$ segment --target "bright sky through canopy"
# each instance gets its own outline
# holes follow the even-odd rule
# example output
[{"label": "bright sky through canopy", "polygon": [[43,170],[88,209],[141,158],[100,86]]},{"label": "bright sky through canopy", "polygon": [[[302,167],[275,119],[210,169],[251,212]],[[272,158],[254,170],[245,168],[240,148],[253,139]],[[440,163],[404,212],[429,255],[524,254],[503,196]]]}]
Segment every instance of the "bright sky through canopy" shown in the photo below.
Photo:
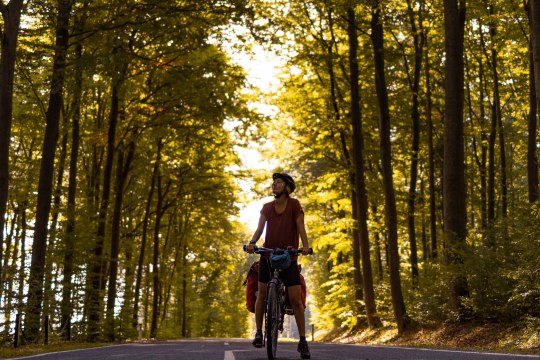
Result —
[{"label": "bright sky through canopy", "polygon": [[[262,46],[252,43],[250,52],[240,51],[224,43],[224,48],[228,53],[232,60],[244,68],[249,85],[258,88],[262,94],[275,90],[279,85],[279,80],[278,73],[281,60],[272,53],[266,50]],[[243,179],[238,181],[247,203],[237,204],[240,208],[239,220],[244,223],[252,230],[256,228],[262,206],[266,202],[271,201],[270,190],[268,192],[269,196],[261,198],[260,196],[252,192],[253,184],[253,179]],[[273,145],[269,138],[265,144],[251,142],[248,147],[234,146],[242,162],[242,170],[253,170],[253,172],[267,171],[269,179],[268,183],[270,186],[270,171],[278,165],[266,159],[261,153],[266,148]],[[250,104],[257,112],[270,116],[274,114],[276,110],[274,107],[264,102],[264,97],[260,101]],[[243,30],[235,28],[235,32]]]}]

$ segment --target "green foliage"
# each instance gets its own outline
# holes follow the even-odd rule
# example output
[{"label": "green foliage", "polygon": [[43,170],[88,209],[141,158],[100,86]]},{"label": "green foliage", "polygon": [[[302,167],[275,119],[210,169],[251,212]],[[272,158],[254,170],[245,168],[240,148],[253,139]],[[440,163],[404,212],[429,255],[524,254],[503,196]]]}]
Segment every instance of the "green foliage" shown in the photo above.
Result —
[{"label": "green foliage", "polygon": [[[158,337],[203,336],[244,336],[247,328],[243,283],[247,265],[241,245],[249,235],[235,219],[239,199],[246,197],[234,176],[253,176],[256,194],[267,193],[268,173],[247,174],[234,148],[254,142],[264,148],[264,155],[297,178],[297,196],[304,208],[310,244],[318,255],[302,260],[307,278],[312,322],[318,328],[357,329],[365,323],[364,301],[357,301],[353,259],[352,146],[346,12],[349,1],[221,1],[143,2],[131,1],[79,2],[74,6],[60,136],[68,135],[67,151],[69,155],[73,120],[79,104],[81,130],[75,207],[73,301],[75,324],[82,338],[88,320],[86,298],[89,266],[93,261],[99,204],[101,199],[113,84],[118,91],[120,115],[115,140],[115,152],[135,142],[135,155],[128,174],[122,210],[116,329],[124,338],[138,336],[132,325],[136,272],[142,271],[138,318],[148,336],[154,296],[158,298]],[[422,68],[419,96],[420,126],[419,174],[415,220],[420,258],[420,278],[410,278],[407,210],[412,136],[411,113],[413,104],[410,83],[414,59],[412,29],[406,2],[395,0],[385,3],[382,20],[385,28],[385,56],[389,96],[402,282],[408,316],[421,323],[434,324],[457,319],[449,303],[449,281],[458,274],[467,279],[470,296],[466,303],[477,319],[488,321],[527,321],[534,330],[540,314],[538,206],[526,204],[529,64],[526,14],[516,1],[499,2],[492,16],[482,2],[467,4],[466,47],[465,151],[467,170],[468,251],[461,254],[464,267],[445,265],[441,189],[444,94],[444,58],[443,9],[441,1],[419,1],[412,6],[425,33],[424,65],[429,62],[429,73]],[[2,254],[7,260],[4,289],[12,312],[24,303],[24,283],[31,253],[22,259],[23,226],[29,238],[35,213],[39,157],[43,140],[54,39],[55,3],[43,1],[25,9],[27,18],[20,35],[14,96],[14,116],[10,154],[10,187],[6,231],[14,231]],[[385,322],[394,322],[387,267],[384,193],[380,171],[378,109],[370,35],[370,3],[356,3],[364,157],[369,208],[368,227],[378,316]],[[252,36],[284,58],[280,88],[270,93],[246,88],[245,71],[233,63],[220,43],[238,24],[249,26],[235,46],[250,49]],[[495,223],[486,223],[488,148],[494,98],[491,50],[497,50],[505,148],[496,141],[493,154]],[[58,269],[49,293],[52,306],[58,308],[66,240],[67,170],[60,181],[59,224],[46,258],[51,269]],[[509,211],[506,218],[501,211],[501,150],[506,151]],[[433,127],[435,189],[429,189],[428,117]],[[277,110],[271,114],[256,114],[249,102],[261,102]],[[108,263],[112,214],[108,212],[104,260]],[[438,245],[431,250],[429,220],[435,216]],[[154,174],[158,141],[163,144],[158,172]],[[141,270],[138,265],[144,236],[147,241]],[[153,293],[153,275],[158,275],[158,294]],[[154,243],[157,247],[158,268],[154,270]],[[436,200],[434,215],[428,205],[432,196]],[[161,226],[155,230],[157,214],[162,212]],[[495,25],[496,37],[490,37],[489,24]],[[82,71],[82,84],[75,76]],[[437,249],[440,257],[429,257]]]},{"label": "green foliage", "polygon": [[537,205],[522,204],[516,209],[518,216],[510,223],[503,223],[495,235],[495,247],[480,246],[467,266],[471,283],[472,297],[476,313],[481,317],[489,320],[506,321],[538,317],[540,310],[539,304],[540,294],[540,282],[537,275],[540,270],[537,259],[540,254],[538,245],[539,233],[535,224],[538,220]]}]

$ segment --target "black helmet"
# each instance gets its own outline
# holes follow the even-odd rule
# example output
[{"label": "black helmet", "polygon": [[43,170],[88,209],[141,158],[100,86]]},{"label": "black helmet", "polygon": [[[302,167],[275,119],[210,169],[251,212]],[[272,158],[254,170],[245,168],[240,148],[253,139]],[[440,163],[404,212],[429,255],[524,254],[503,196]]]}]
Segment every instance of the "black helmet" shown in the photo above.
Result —
[{"label": "black helmet", "polygon": [[296,185],[294,180],[289,174],[285,173],[274,173],[272,176],[273,180],[277,179],[278,178],[282,179],[286,184],[287,185],[290,187],[291,193],[295,191]]}]

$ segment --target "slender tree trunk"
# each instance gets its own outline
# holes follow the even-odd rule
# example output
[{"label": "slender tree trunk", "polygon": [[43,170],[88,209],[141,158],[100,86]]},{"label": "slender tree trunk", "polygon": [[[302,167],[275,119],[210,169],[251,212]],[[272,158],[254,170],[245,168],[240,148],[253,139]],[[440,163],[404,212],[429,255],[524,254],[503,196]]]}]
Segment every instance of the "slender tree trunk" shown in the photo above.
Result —
[{"label": "slender tree trunk", "polygon": [[371,38],[373,45],[376,75],[375,77],[379,111],[380,150],[381,154],[383,184],[385,196],[386,220],[386,224],[388,236],[388,242],[389,264],[391,292],[394,315],[397,325],[399,333],[402,333],[408,325],[408,320],[401,287],[400,270],[400,264],[398,244],[397,221],[397,212],[394,187],[393,182],[393,177],[390,135],[390,118],[387,89],[385,77],[384,60],[384,39],[382,21],[380,16],[381,10],[381,4],[379,0],[374,0],[372,9],[371,30]]},{"label": "slender tree trunk", "polygon": [[[494,99],[494,106],[499,142],[499,151],[501,171],[500,179],[501,183],[501,210],[503,219],[507,217],[508,209],[507,192],[508,184],[507,186],[506,163],[506,150],[503,125],[502,120],[501,104],[499,86],[498,63],[498,53],[495,45],[497,34],[495,20],[491,20],[489,26],[490,30],[491,50],[492,68]],[[490,17],[492,19],[494,18],[495,14],[494,4],[493,3],[488,6]]]},{"label": "slender tree trunk", "polygon": [[0,11],[2,15],[4,29],[1,34],[0,45],[0,151],[0,302],[2,302],[3,277],[1,279],[2,269],[2,263],[4,243],[3,232],[8,199],[9,185],[9,152],[11,136],[14,74],[16,55],[16,50],[20,24],[21,13],[24,1],[22,0],[12,0],[6,5],[2,2],[0,5]]},{"label": "slender tree trunk", "polygon": [[[20,228],[17,223],[21,209],[19,206],[14,211],[9,232],[7,233],[6,244],[6,250],[4,254],[4,264],[3,271],[4,273],[2,277],[7,280],[7,289],[3,311],[5,318],[4,332],[5,336],[10,337],[9,332],[11,327],[10,318],[13,307],[13,292],[14,278],[16,273],[17,265],[18,245],[19,241],[18,234]],[[11,257],[11,265],[8,264]],[[13,248],[12,252],[9,251]]]},{"label": "slender tree trunk", "polygon": [[350,82],[351,100],[351,119],[353,131],[353,157],[355,168],[355,186],[356,200],[358,215],[358,223],[360,243],[360,253],[362,261],[363,286],[367,320],[370,328],[381,327],[381,322],[376,313],[375,295],[373,285],[373,278],[371,266],[369,238],[367,222],[368,220],[368,204],[366,187],[365,182],[365,171],[363,153],[362,117],[360,105],[359,73],[357,55],[358,43],[356,27],[357,27],[355,15],[353,7],[347,9],[348,27],[349,51]]},{"label": "slender tree trunk", "polygon": [[98,225],[94,250],[94,256],[92,263],[88,280],[90,284],[87,295],[89,311],[87,337],[89,342],[94,342],[98,339],[99,333],[99,325],[101,317],[102,307],[102,293],[105,287],[105,283],[106,263],[103,258],[105,235],[108,207],[109,207],[112,172],[114,159],[116,131],[119,114],[119,96],[118,92],[122,82],[121,80],[113,80],[111,102],[107,147],[107,153],[103,177],[103,186],[101,199],[98,216]]},{"label": "slender tree trunk", "polygon": [[437,225],[436,198],[437,194],[435,182],[435,155],[433,137],[434,137],[433,120],[432,111],[433,113],[433,107],[431,87],[431,70],[429,58],[429,47],[427,46],[428,40],[427,34],[425,34],[426,49],[425,56],[426,97],[426,115],[428,130],[427,136],[428,138],[428,172],[429,212],[430,236],[430,257],[434,259],[438,257]]},{"label": "slender tree trunk", "polygon": [[80,43],[75,46],[75,62],[76,66],[75,75],[75,85],[73,97],[73,109],[70,160],[69,168],[68,191],[66,218],[65,242],[62,283],[61,321],[62,337],[67,338],[68,334],[67,327],[73,311],[72,298],[72,289],[73,291],[72,279],[74,266],[75,246],[75,206],[77,186],[77,167],[79,151],[80,135],[80,105],[82,90],[82,84],[83,68],[78,63],[82,55],[82,46]]},{"label": "slender tree trunk", "polygon": [[[474,143],[475,147],[475,151],[480,177],[480,201],[481,223],[481,228],[486,230],[488,223],[488,178],[487,174],[488,148],[489,139],[485,130],[485,121],[486,115],[484,103],[485,94],[484,79],[484,67],[481,58],[479,60],[478,70],[479,94],[479,125],[481,134],[480,135],[480,155],[478,158],[476,147],[476,142]],[[473,106],[470,96],[470,87],[467,85],[468,94],[469,98],[470,118],[473,118],[472,108]],[[468,59],[466,55],[464,59]],[[481,41],[483,45],[483,40],[481,40]]]},{"label": "slender tree trunk", "polygon": [[[488,179],[487,184],[487,224],[488,232],[486,238],[486,245],[490,246],[494,246],[495,242],[495,238],[494,229],[496,212],[495,175],[495,148],[497,136],[497,110],[494,102],[491,107],[491,123],[488,144],[488,162],[487,175]],[[486,47],[483,37],[483,33],[481,31],[481,42],[484,48]]]},{"label": "slender tree trunk", "polygon": [[[420,137],[419,87],[420,87],[420,80],[424,42],[422,32],[418,30],[416,23],[415,14],[410,0],[407,0],[409,19],[413,36],[413,40],[415,56],[413,75],[410,87],[412,95],[412,111],[411,115],[412,123],[412,136],[411,153],[410,176],[410,183],[408,197],[408,209],[407,213],[408,223],[408,231],[411,255],[410,258],[413,286],[417,284],[419,275],[418,266],[418,256],[415,223],[415,214],[416,196],[418,177],[418,161]],[[422,24],[422,18],[420,12],[418,22]]]},{"label": "slender tree trunk", "polygon": [[[536,128],[536,122],[537,112],[540,107],[540,0],[529,0],[529,4],[528,8],[530,12],[529,20],[531,32],[532,56],[532,72],[534,75],[530,82],[534,82],[535,94],[536,103],[533,110],[531,106],[529,125],[532,128]],[[534,187],[535,180],[538,181],[538,169],[533,166],[537,163],[536,156],[532,154],[528,156],[531,157],[530,171],[529,176],[531,177],[533,186]],[[537,135],[535,130],[533,133],[529,132],[529,136],[535,139],[529,139],[530,144],[536,144]],[[536,200],[539,198],[538,189],[536,189],[537,196]],[[534,122],[534,126],[530,124]]]},{"label": "slender tree trunk", "polygon": [[44,269],[47,243],[47,230],[51,204],[52,186],[56,145],[58,136],[59,120],[61,114],[66,56],[69,40],[69,22],[72,5],[72,0],[59,0],[56,31],[56,45],[48,109],[46,115],[46,125],[39,179],[36,219],[32,249],[32,257],[29,280],[28,304],[25,320],[25,334],[30,342],[35,342],[39,339],[40,324],[43,296]]},{"label": "slender tree trunk", "polygon": [[116,181],[115,191],[116,195],[112,223],[111,245],[109,275],[109,282],[107,301],[106,318],[107,320],[106,335],[109,341],[115,342],[115,331],[114,310],[116,299],[116,288],[118,268],[118,260],[120,245],[120,226],[122,211],[123,199],[125,184],[131,167],[131,163],[134,155],[135,145],[133,141],[129,143],[127,157],[124,164],[123,151],[120,150],[118,155]]},{"label": "slender tree trunk", "polygon": [[[66,158],[67,156],[67,150],[68,134],[66,129],[64,129],[60,149],[60,155],[58,163],[58,168],[56,180],[56,187],[54,192],[53,201],[51,212],[51,217],[50,226],[48,231],[49,235],[49,239],[47,247],[50,256],[51,252],[55,247],[55,243],[57,236],[57,227],[60,210],[60,205],[61,199]],[[53,262],[50,261],[45,264],[45,279],[44,292],[43,311],[44,315],[54,316],[54,289],[56,286],[57,281],[54,281],[53,276]],[[67,122],[65,116],[63,116],[63,127],[67,129]]]},{"label": "slender tree trunk", "polygon": [[166,206],[164,206],[164,201],[171,183],[170,180],[162,193],[162,189],[161,176],[158,168],[157,185],[158,197],[156,207],[156,217],[154,227],[153,267],[152,271],[153,275],[153,292],[152,315],[150,334],[150,338],[155,338],[157,334],[157,328],[160,311],[161,296],[160,265],[159,257],[160,259],[160,231],[162,218],[166,210]]},{"label": "slender tree trunk", "polygon": [[182,313],[182,328],[181,333],[183,338],[186,338],[188,336],[187,331],[187,303],[186,305],[187,297],[187,259],[188,247],[186,243],[183,248],[183,261],[182,284],[182,301],[181,305]]},{"label": "slender tree trunk", "polygon": [[26,245],[27,223],[27,219],[26,212],[28,205],[28,201],[24,201],[22,205],[21,216],[21,243],[20,247],[21,251],[20,260],[18,292],[17,303],[17,308],[19,312],[23,310],[24,296],[23,291],[25,287],[26,261]]},{"label": "slender tree trunk", "polygon": [[[15,230],[19,215],[19,209],[15,208],[13,212],[13,216],[9,222],[10,226],[9,231],[6,227],[5,231],[7,235],[5,245],[5,251],[3,255],[3,263],[6,265],[2,268],[2,272],[0,275],[3,279],[8,279],[8,275],[10,270],[7,265],[9,260],[12,255],[9,250],[12,248],[12,241],[15,240],[14,237]],[[6,216],[8,220],[9,220],[9,216]]]},{"label": "slender tree trunk", "polygon": [[529,41],[529,105],[528,128],[528,139],[527,162],[528,184],[528,194],[529,202],[533,203],[539,200],[539,181],[538,168],[537,147],[538,137],[537,133],[538,115],[538,110],[535,92],[536,85],[535,82],[535,77],[533,42],[533,29],[531,13],[531,2],[525,0],[524,5],[529,21],[529,30],[531,34]]},{"label": "slender tree trunk", "polygon": [[444,165],[443,174],[444,228],[446,244],[446,262],[459,269],[452,277],[450,283],[450,297],[452,308],[461,315],[465,315],[464,297],[468,297],[468,286],[465,276],[461,273],[462,261],[461,254],[465,247],[467,213],[466,212],[466,195],[464,169],[463,108],[464,86],[463,47],[465,14],[465,0],[444,0],[446,61],[445,68],[445,98]]},{"label": "slender tree trunk", "polygon": [[148,226],[151,208],[151,204],[156,183],[161,159],[161,153],[163,146],[162,138],[158,138],[157,147],[156,159],[154,163],[154,167],[152,176],[150,189],[148,195],[143,223],[142,234],[141,248],[138,261],[135,290],[134,295],[133,318],[133,327],[136,327],[138,323],[139,303],[140,293],[144,263],[147,239]]}]

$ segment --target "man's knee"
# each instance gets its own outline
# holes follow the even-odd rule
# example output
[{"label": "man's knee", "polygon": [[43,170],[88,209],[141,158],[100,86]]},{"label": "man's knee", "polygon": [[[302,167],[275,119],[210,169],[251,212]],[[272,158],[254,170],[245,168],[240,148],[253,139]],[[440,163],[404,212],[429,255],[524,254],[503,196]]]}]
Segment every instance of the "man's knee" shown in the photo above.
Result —
[{"label": "man's knee", "polygon": [[267,284],[259,282],[258,284],[257,297],[256,302],[264,301],[264,300],[266,296],[267,288]]},{"label": "man's knee", "polygon": [[303,307],[303,304],[301,298],[301,290],[300,285],[296,285],[298,286],[292,286],[288,288],[288,293],[290,302],[293,307]]}]

